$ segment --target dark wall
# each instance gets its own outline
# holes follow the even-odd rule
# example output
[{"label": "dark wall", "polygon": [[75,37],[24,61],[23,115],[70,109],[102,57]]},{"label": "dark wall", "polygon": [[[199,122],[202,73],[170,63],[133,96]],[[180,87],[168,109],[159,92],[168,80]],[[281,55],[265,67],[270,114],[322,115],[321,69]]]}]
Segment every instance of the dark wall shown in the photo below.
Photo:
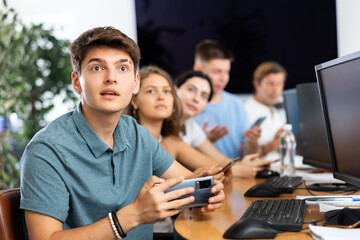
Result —
[{"label": "dark wall", "polygon": [[197,43],[205,39],[215,39],[229,47],[235,56],[235,60],[232,64],[230,81],[226,90],[235,93],[248,93],[253,91],[252,82],[252,74],[258,64],[264,61],[273,60],[280,62],[288,70],[288,78],[285,88],[293,88],[299,83],[312,82],[316,80],[313,66],[337,57],[336,17],[335,0],[304,0],[300,1],[278,0],[184,0],[136,0],[136,6],[138,41],[142,55],[141,66],[155,64],[163,68],[175,77],[184,71],[192,68],[194,61],[194,50]]}]

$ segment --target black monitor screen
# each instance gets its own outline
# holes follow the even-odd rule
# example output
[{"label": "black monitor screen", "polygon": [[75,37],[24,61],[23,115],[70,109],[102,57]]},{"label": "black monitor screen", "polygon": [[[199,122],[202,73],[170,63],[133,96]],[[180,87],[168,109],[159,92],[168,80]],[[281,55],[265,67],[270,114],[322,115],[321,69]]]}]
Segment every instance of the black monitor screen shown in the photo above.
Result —
[{"label": "black monitor screen", "polygon": [[302,149],[303,163],[311,165],[320,168],[324,168],[330,170],[332,170],[331,158],[326,137],[326,132],[324,119],[321,107],[320,97],[317,84],[316,82],[312,83],[298,84],[296,88],[297,90],[297,98],[299,114],[300,128],[300,138]]},{"label": "black monitor screen", "polygon": [[360,131],[359,127],[360,123],[360,52],[357,52],[343,57],[315,66],[315,69],[320,90],[321,100],[323,108],[327,134],[333,166],[334,177],[355,185],[360,186]]}]

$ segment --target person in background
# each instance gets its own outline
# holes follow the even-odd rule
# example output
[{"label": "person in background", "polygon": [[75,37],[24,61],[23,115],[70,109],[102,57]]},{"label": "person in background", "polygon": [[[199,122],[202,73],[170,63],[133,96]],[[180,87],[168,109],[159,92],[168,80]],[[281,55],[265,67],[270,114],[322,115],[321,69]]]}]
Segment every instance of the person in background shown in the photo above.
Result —
[{"label": "person in background", "polygon": [[[206,135],[202,128],[192,119],[203,111],[208,102],[211,100],[213,93],[211,81],[208,76],[201,72],[191,70],[186,72],[185,72],[175,79],[175,83],[178,95],[182,104],[183,113],[179,123],[184,127],[185,133],[180,132],[180,137],[188,144],[206,155],[211,157],[224,165],[232,159],[227,157],[217,150],[209,139],[207,139]],[[272,161],[264,161],[258,158],[257,159],[258,154],[248,154],[241,161],[232,167],[232,175],[235,177],[254,177],[258,171],[267,166]]]},{"label": "person in background", "polygon": [[[222,164],[224,165],[228,162],[222,163],[217,161],[203,154],[184,142],[178,135],[184,130],[179,123],[182,115],[181,103],[175,92],[173,81],[169,74],[161,68],[154,66],[147,66],[141,68],[139,72],[140,78],[140,87],[139,91],[133,98],[127,112],[136,119],[138,123],[146,127],[154,138],[159,142],[161,146],[179,162],[187,168],[192,171],[199,169],[208,169]],[[224,174],[220,174],[218,178],[222,178]]]},{"label": "person in background", "polygon": [[274,160],[279,158],[278,152],[280,136],[283,130],[282,128],[286,122],[286,115],[283,107],[274,107],[275,104],[279,103],[283,91],[287,73],[284,67],[278,63],[273,61],[268,61],[260,64],[253,73],[253,83],[255,90],[255,95],[246,101],[245,105],[251,122],[255,122],[260,117],[266,117],[260,126],[261,128],[261,135],[258,140],[259,150],[259,154],[265,158]]},{"label": "person in background", "polygon": [[[120,31],[111,27],[99,27],[87,31],[80,35],[70,46],[71,61],[73,66],[72,81],[73,88],[80,96],[80,102],[77,109],[58,118],[36,134],[26,147],[20,163],[21,177],[21,192],[20,209],[24,209],[24,216],[29,239],[43,240],[54,239],[76,239],[113,240],[126,237],[126,239],[152,239],[153,235],[152,224],[180,212],[177,208],[193,201],[193,196],[175,201],[177,197],[193,192],[194,188],[187,188],[165,193],[166,189],[180,182],[186,177],[195,177],[193,173],[174,160],[172,156],[166,152],[144,127],[138,125],[133,118],[121,114],[129,104],[133,94],[137,94],[139,87],[139,76],[136,71],[140,58],[140,50],[136,43]],[[224,196],[222,183],[215,179],[215,185],[211,190],[216,196],[209,198],[209,204],[201,209],[202,212],[208,212],[221,207]]]},{"label": "person in background", "polygon": [[201,126],[202,126],[208,137],[214,144],[214,145],[221,153],[230,158],[234,158],[240,155],[243,156],[250,153],[257,153],[258,149],[257,140],[260,136],[261,128],[256,126],[252,127],[245,108],[240,99],[234,95],[229,93],[224,90],[229,80],[229,75],[231,67],[231,63],[233,60],[233,56],[229,49],[217,41],[210,40],[206,40],[197,44],[195,52],[195,61],[193,69],[197,71],[201,71],[207,75],[211,80],[213,87],[214,94],[211,100],[206,106],[203,112],[193,119]]}]

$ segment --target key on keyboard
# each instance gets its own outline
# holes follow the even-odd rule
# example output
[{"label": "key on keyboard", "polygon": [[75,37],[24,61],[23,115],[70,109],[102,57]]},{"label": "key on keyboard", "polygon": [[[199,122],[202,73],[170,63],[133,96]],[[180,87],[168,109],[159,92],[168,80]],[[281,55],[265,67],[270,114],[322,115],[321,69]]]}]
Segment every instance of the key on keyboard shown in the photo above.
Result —
[{"label": "key on keyboard", "polygon": [[252,202],[250,206],[241,218],[242,219],[253,218],[261,220],[266,221],[277,226],[281,231],[285,232],[289,231],[293,232],[301,230],[304,219],[305,207],[305,200],[297,199],[272,199],[270,200],[259,200]]},{"label": "key on keyboard", "polygon": [[284,193],[292,193],[296,187],[302,183],[303,179],[302,177],[298,176],[291,177],[289,176],[284,176],[278,177],[280,176],[274,176],[276,177],[272,177],[268,178],[266,182],[274,187],[279,189]]}]

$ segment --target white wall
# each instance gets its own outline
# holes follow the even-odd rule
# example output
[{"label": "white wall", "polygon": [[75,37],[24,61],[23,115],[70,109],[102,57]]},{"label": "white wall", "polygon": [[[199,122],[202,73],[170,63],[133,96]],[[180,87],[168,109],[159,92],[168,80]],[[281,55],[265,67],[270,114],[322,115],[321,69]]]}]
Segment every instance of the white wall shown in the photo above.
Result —
[{"label": "white wall", "polygon": [[21,19],[26,23],[45,23],[45,26],[51,26],[55,27],[55,33],[60,38],[71,40],[71,41],[78,37],[81,33],[93,27],[106,26],[113,26],[119,29],[130,37],[135,40],[137,39],[136,26],[135,0],[56,0],[7,0],[9,6],[13,7],[18,12]]},{"label": "white wall", "polygon": [[359,12],[360,8],[360,0],[337,0],[336,3],[337,25],[338,50],[338,56],[340,57],[360,50],[360,16]]},{"label": "white wall", "polygon": [[[61,39],[66,39],[72,41],[76,39],[82,32],[95,27],[104,26],[113,26],[126,34],[137,42],[136,21],[135,0],[46,0],[7,0],[8,6],[14,8],[23,22],[27,24],[34,23],[44,23],[45,27],[53,27],[55,35]],[[44,118],[48,122],[69,111],[70,109],[68,105],[61,103],[66,96],[64,94],[54,100],[54,109]]]}]

